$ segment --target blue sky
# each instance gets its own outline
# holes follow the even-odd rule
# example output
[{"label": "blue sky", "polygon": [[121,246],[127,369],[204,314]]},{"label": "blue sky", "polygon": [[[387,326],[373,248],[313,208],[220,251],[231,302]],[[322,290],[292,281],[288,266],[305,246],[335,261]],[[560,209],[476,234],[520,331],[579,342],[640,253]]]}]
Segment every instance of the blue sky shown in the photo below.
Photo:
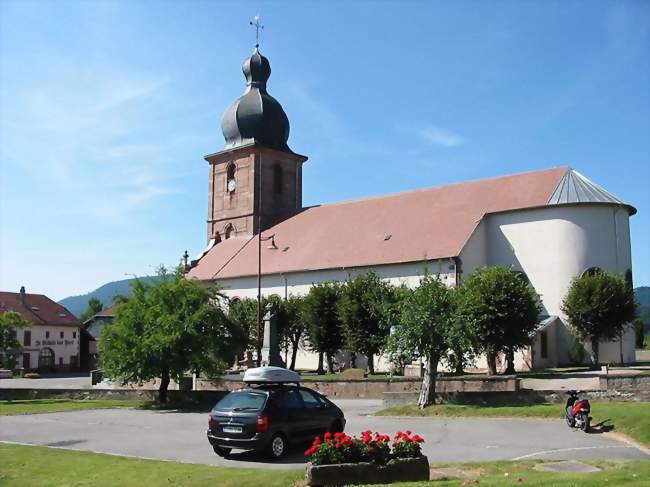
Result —
[{"label": "blue sky", "polygon": [[244,91],[241,63],[254,46],[254,33],[247,22],[257,13],[263,16],[262,52],[270,59],[273,71],[268,89],[283,105],[291,122],[290,147],[310,157],[304,172],[304,204],[309,205],[569,164],[640,210],[631,220],[635,285],[650,285],[650,47],[650,2],[639,1],[256,2],[173,1],[1,1],[0,10],[0,289],[42,292],[56,299],[92,290],[105,282],[153,272],[158,263],[175,264],[186,248],[194,256],[204,247],[207,210],[207,165],[202,156],[223,148],[220,119],[227,106]]}]

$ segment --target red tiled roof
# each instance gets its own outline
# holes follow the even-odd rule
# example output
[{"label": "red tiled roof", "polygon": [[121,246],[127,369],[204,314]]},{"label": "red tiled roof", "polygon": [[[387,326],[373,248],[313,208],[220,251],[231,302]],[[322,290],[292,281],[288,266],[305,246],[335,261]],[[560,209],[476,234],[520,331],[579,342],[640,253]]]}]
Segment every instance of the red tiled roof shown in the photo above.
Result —
[{"label": "red tiled roof", "polygon": [[38,294],[25,294],[25,303],[22,302],[20,293],[4,292],[0,291],[0,314],[10,310],[18,312],[26,321],[34,325],[71,326],[82,326],[77,318],[64,307],[44,295]]},{"label": "red tiled roof", "polygon": [[[485,214],[546,205],[568,168],[560,167],[551,169],[407,192],[398,194],[306,208],[301,213],[278,224],[263,233],[264,238],[273,234],[278,250],[268,248],[270,241],[262,243],[262,274],[271,274],[421,261],[458,256],[478,223]],[[217,244],[201,258],[196,266],[188,272],[188,277],[205,280],[257,275],[257,243],[254,237],[245,239],[232,238]]]}]

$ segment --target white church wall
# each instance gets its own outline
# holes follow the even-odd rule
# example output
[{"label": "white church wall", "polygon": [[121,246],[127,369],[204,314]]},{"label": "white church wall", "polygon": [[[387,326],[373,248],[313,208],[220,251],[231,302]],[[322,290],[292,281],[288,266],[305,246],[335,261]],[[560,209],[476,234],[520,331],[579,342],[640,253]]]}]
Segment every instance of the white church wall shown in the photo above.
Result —
[{"label": "white church wall", "polygon": [[505,265],[512,264],[515,269],[524,271],[541,297],[546,313],[563,317],[560,306],[572,280],[591,267],[599,267],[607,271],[623,274],[631,267],[629,240],[629,222],[626,210],[615,205],[579,205],[555,206],[496,214],[487,216],[488,265]]},{"label": "white church wall", "polygon": [[[629,216],[626,209],[612,205],[587,204],[555,206],[490,215],[486,218],[487,226],[487,264],[492,265],[512,265],[514,269],[524,271],[540,296],[545,314],[561,316],[564,325],[567,321],[561,310],[561,303],[568,290],[572,280],[591,267],[599,267],[607,271],[623,274],[631,267]],[[558,363],[567,363],[569,358],[569,329],[557,329]],[[625,334],[623,342],[623,355],[633,360],[634,346],[632,334]],[[605,353],[609,355],[612,347],[617,350],[617,363],[620,359],[619,345],[604,344]]]},{"label": "white church wall", "polygon": [[[306,295],[313,284],[336,281],[342,282],[361,274],[373,270],[383,279],[394,285],[404,284],[410,287],[416,287],[427,272],[441,277],[444,283],[452,286],[455,282],[455,269],[450,269],[454,262],[448,258],[439,260],[386,265],[371,267],[367,266],[343,269],[307,271],[293,273],[268,275],[262,276],[261,285],[262,296],[268,296],[276,294],[282,297],[293,295]],[[251,276],[238,278],[216,280],[217,284],[221,287],[224,293],[230,297],[246,298],[257,298],[257,276]]]},{"label": "white church wall", "polygon": [[487,225],[485,220],[481,220],[468,240],[465,244],[459,256],[462,263],[462,275],[461,279],[468,276],[478,267],[486,265],[488,261],[487,254]]}]

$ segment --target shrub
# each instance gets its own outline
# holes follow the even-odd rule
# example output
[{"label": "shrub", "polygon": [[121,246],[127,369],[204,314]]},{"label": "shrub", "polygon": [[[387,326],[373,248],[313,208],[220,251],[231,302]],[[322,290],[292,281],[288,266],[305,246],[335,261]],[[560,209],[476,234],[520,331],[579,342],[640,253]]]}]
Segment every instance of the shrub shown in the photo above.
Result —
[{"label": "shrub", "polygon": [[416,434],[413,436],[411,431],[407,430],[404,432],[397,432],[394,438],[393,445],[393,458],[416,458],[422,456],[420,444],[425,441],[422,437]]}]

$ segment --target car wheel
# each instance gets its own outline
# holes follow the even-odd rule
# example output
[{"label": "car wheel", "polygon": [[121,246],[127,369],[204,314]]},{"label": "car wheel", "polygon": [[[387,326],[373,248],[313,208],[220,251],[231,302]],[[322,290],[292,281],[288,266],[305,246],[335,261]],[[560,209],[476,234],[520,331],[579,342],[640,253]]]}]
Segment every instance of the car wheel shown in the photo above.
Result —
[{"label": "car wheel", "polygon": [[213,448],[214,452],[218,455],[225,458],[226,457],[230,454],[231,450],[230,448],[223,448],[216,445],[214,445]]},{"label": "car wheel", "polygon": [[266,451],[267,455],[272,459],[278,459],[282,457],[285,453],[287,448],[287,442],[285,437],[281,434],[277,432],[272,438],[268,446]]}]

